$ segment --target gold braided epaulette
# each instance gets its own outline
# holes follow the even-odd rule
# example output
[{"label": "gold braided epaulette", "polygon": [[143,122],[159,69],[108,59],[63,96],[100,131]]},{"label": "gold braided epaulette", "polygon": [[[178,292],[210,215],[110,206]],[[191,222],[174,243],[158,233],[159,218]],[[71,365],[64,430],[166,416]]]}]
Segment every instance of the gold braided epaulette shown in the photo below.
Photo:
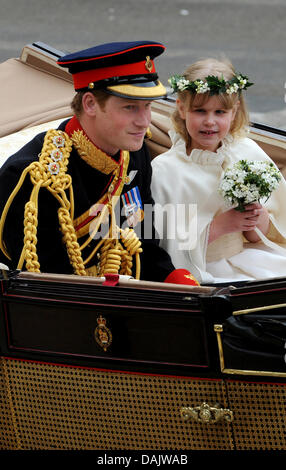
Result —
[{"label": "gold braided epaulette", "polygon": [[[15,188],[11,194],[6,204],[1,217],[0,224],[0,246],[5,255],[9,257],[3,242],[3,231],[8,211],[16,195],[20,189],[27,175],[29,174],[33,187],[29,201],[25,204],[24,221],[24,244],[17,268],[21,270],[25,262],[27,271],[40,272],[40,265],[38,259],[36,247],[37,243],[38,207],[38,196],[40,188],[44,187],[49,190],[58,201],[60,205],[58,213],[60,225],[70,261],[74,269],[75,273],[84,275],[85,271],[73,224],[73,214],[74,210],[73,201],[73,193],[71,176],[67,174],[67,170],[69,158],[72,148],[72,141],[65,132],[57,130],[49,130],[45,136],[43,146],[38,160],[31,163],[23,172]],[[65,190],[69,190],[70,199],[68,199]]]}]

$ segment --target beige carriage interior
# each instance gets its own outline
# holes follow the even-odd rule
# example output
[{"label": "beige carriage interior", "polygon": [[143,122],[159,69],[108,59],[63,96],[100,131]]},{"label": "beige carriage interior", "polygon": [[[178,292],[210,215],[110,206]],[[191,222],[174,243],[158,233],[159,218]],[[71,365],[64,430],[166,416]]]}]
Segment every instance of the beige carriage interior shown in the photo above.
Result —
[{"label": "beige carriage interior", "polygon": [[[57,125],[59,120],[69,117],[71,113],[70,103],[74,94],[71,75],[56,64],[56,54],[62,54],[41,43],[37,43],[23,48],[20,58],[13,58],[8,60],[0,65],[0,93],[2,108],[0,119],[0,137],[6,137],[0,140],[0,167],[6,158],[23,145],[35,134]],[[148,142],[152,158],[168,149],[171,144],[168,133],[171,126],[170,115],[174,107],[174,99],[154,101],[152,108],[151,138]],[[251,127],[250,135],[276,163],[286,178],[286,136],[278,135],[270,130],[263,130]]]}]

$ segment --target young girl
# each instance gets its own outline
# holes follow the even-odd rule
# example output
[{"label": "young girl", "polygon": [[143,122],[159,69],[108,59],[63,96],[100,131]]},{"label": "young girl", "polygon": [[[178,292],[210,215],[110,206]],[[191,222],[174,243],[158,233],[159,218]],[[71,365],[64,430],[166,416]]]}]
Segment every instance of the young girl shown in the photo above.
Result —
[{"label": "young girl", "polygon": [[[172,146],[170,150],[154,159],[152,163],[153,169],[152,191],[158,213],[165,212],[162,234],[162,226],[157,226],[158,230],[163,238],[162,246],[169,252],[176,268],[188,268],[201,283],[221,282],[262,279],[286,276],[286,250],[276,245],[286,243],[286,218],[284,209],[286,198],[286,183],[282,177],[278,188],[264,205],[254,203],[247,205],[243,213],[228,207],[218,190],[220,181],[226,169],[240,160],[271,162],[270,158],[254,141],[246,137],[248,122],[248,115],[243,95],[245,89],[251,85],[246,77],[236,74],[230,62],[211,59],[205,59],[192,64],[182,76],[175,76],[170,79],[170,84],[178,94],[176,110],[172,118],[175,131],[170,131]],[[196,215],[190,208],[193,203],[197,207]],[[171,205],[175,211],[166,210]],[[259,229],[260,236],[256,233],[255,228]],[[176,227],[174,236],[174,223]]]}]

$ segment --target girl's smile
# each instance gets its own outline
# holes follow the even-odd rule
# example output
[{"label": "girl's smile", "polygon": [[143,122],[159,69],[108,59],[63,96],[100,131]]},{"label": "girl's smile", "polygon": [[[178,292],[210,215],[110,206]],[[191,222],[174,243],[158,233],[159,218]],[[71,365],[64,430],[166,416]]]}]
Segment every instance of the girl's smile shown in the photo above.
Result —
[{"label": "girl's smile", "polygon": [[191,144],[188,150],[189,154],[194,148],[215,152],[221,144],[221,142],[229,132],[237,109],[237,105],[230,109],[225,109],[222,104],[218,96],[211,96],[201,107],[194,107],[187,110],[185,104],[179,100],[177,102],[179,111],[181,118],[185,120],[187,130],[191,138]]}]

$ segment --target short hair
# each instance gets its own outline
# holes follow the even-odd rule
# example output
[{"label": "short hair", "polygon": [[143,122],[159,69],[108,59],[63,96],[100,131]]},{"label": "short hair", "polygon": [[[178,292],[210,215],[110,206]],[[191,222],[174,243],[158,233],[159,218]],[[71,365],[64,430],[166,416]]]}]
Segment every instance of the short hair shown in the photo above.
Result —
[{"label": "short hair", "polygon": [[[200,59],[187,68],[183,74],[186,79],[193,81],[204,78],[210,75],[214,75],[220,77],[223,75],[224,79],[228,81],[235,76],[235,71],[233,65],[229,60],[225,59],[205,58],[207,59]],[[242,92],[230,94],[224,93],[217,95],[225,109],[231,109],[239,100],[240,104],[230,129],[230,133],[233,137],[237,136],[244,135],[249,124],[249,119],[248,112],[243,94]],[[209,92],[199,94],[193,93],[187,90],[178,91],[178,99],[186,105],[188,110],[189,109],[202,106],[206,103],[210,96]],[[186,128],[185,121],[181,117],[177,108],[172,115],[172,121],[175,129],[185,141],[188,146],[190,143],[191,139]]]},{"label": "short hair", "polygon": [[[84,94],[88,92],[86,90],[77,92],[73,99],[71,103],[71,108],[78,119],[81,115],[83,110],[82,103],[82,99],[84,95]],[[102,109],[104,109],[106,102],[111,95],[100,89],[101,90],[90,90],[90,94],[91,92],[95,97],[99,105]]]}]

